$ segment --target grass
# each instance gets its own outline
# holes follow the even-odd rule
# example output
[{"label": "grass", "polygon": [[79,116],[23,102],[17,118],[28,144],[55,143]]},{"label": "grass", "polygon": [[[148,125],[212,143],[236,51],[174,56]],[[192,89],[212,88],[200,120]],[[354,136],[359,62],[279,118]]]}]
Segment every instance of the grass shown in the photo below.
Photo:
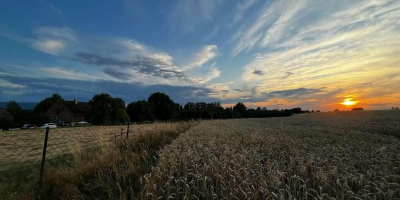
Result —
[{"label": "grass", "polygon": [[[48,156],[53,157],[68,153],[73,153],[77,149],[85,148],[88,146],[95,146],[99,144],[112,141],[115,134],[127,133],[127,125],[120,125],[118,126],[96,126],[82,127],[62,128],[50,129],[48,145]],[[45,129],[34,129],[30,130],[8,131],[0,132],[0,136],[1,140],[0,145],[0,168],[2,168],[29,161],[30,162],[34,162],[40,160],[42,155],[43,143],[45,135]],[[130,125],[130,134],[134,134],[153,129],[155,128],[155,124],[142,124],[138,125]]]},{"label": "grass", "polygon": [[101,144],[101,148],[94,151],[79,151],[74,154],[74,161],[72,166],[65,166],[51,169],[46,171],[44,187],[40,194],[42,199],[132,199],[137,197],[141,190],[143,175],[150,173],[152,168],[156,166],[158,159],[158,152],[160,148],[172,142],[181,133],[190,128],[193,123],[165,123],[157,124],[157,129],[149,130],[138,133],[128,139],[118,139],[117,144],[109,143]]},{"label": "grass", "polygon": [[[28,162],[19,164],[0,171],[0,196],[4,199],[29,198],[33,197],[35,192],[38,186],[41,162],[37,161],[35,162]],[[46,160],[46,165],[47,169],[57,169],[61,167],[72,167],[74,160],[74,156],[71,154],[65,154]]]}]

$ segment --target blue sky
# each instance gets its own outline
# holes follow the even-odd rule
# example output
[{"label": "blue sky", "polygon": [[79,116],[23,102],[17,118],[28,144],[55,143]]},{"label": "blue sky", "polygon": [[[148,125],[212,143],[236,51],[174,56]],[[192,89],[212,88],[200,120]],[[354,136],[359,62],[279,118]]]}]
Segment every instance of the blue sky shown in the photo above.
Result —
[{"label": "blue sky", "polygon": [[0,5],[0,101],[36,102],[58,91],[66,99],[89,100],[95,94],[104,92],[124,99],[126,103],[147,98],[150,93],[159,91],[169,94],[176,102],[183,103],[190,101],[219,101],[227,106],[240,101],[250,106],[265,106],[269,108],[282,108],[298,106],[308,109],[329,109],[340,107],[341,100],[350,98],[371,109],[383,109],[399,105],[400,70],[400,2],[395,0],[331,1],[236,0],[204,0],[148,1],[134,0],[112,1],[31,1],[3,0]]}]

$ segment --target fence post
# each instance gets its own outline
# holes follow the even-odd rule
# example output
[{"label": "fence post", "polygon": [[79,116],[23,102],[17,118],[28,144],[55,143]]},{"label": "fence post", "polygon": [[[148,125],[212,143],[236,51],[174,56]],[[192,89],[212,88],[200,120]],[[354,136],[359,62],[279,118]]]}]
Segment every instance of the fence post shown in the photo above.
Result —
[{"label": "fence post", "polygon": [[129,136],[130,126],[130,122],[128,121],[127,131],[126,135],[127,139]]},{"label": "fence post", "polygon": [[41,191],[43,181],[43,177],[45,164],[46,153],[48,140],[49,128],[49,127],[46,128],[44,144],[43,149],[42,159],[40,172],[39,183],[38,194],[37,199],[39,199],[39,194]]}]

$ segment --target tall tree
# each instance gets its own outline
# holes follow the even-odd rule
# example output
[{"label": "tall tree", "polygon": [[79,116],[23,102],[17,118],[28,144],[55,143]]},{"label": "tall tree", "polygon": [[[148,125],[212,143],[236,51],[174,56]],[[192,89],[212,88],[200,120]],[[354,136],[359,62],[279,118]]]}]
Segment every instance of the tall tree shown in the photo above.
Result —
[{"label": "tall tree", "polygon": [[236,118],[245,117],[246,117],[246,115],[247,107],[242,103],[241,102],[237,103],[233,108],[233,111]]},{"label": "tall tree", "polygon": [[150,95],[149,99],[148,97],[148,102],[152,104],[154,109],[155,118],[161,120],[167,120],[172,119],[177,116],[177,113],[175,109],[176,107],[175,103],[171,100],[169,96],[164,93],[157,92]]},{"label": "tall tree", "polygon": [[14,101],[11,101],[6,104],[6,108],[5,109],[14,117],[15,117],[21,113],[22,109],[18,104],[18,103]]},{"label": "tall tree", "polygon": [[59,100],[64,100],[58,93],[54,93],[51,97],[46,98],[38,103],[35,107],[34,110],[35,113],[45,113]]},{"label": "tall tree", "polygon": [[133,102],[128,105],[127,108],[127,113],[132,121],[150,121],[154,120],[154,117],[152,104],[151,104],[145,100],[140,101],[134,102]]},{"label": "tall tree", "polygon": [[125,104],[123,100],[119,98],[113,98],[108,94],[103,93],[96,95],[89,101],[89,105],[92,107],[88,117],[90,121],[96,124],[114,124],[121,123],[125,122],[129,120],[129,116],[126,113],[125,108]]}]

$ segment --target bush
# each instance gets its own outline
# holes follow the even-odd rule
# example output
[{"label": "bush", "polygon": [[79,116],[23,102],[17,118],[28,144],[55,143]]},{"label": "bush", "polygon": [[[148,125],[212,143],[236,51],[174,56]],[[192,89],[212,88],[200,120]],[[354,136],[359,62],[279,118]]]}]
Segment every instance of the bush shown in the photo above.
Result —
[{"label": "bush", "polygon": [[0,129],[7,130],[10,128],[12,128],[13,123],[12,122],[12,121],[6,118],[0,118]]}]

